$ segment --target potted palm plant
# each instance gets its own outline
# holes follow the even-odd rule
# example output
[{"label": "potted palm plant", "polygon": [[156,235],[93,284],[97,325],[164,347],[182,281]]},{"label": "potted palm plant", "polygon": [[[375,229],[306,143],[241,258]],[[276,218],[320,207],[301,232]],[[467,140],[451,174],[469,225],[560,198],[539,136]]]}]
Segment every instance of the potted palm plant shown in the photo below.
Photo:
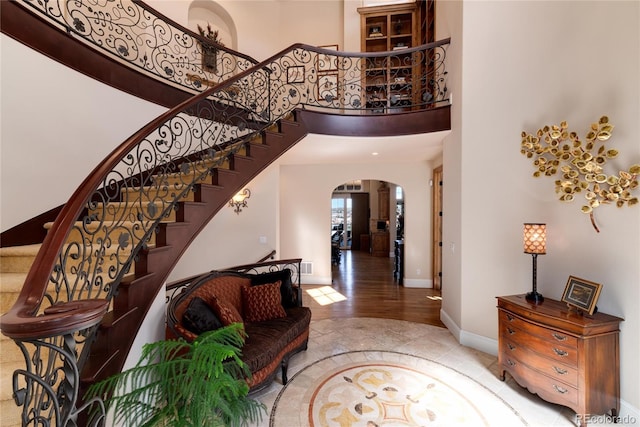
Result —
[{"label": "potted palm plant", "polygon": [[197,26],[199,34],[212,43],[202,43],[202,48],[203,52],[202,57],[202,67],[207,71],[217,73],[217,60],[218,46],[224,46],[224,43],[219,38],[219,30],[213,30],[210,24],[207,24],[207,28],[206,30],[199,25]]},{"label": "potted palm plant", "polygon": [[240,349],[243,343],[243,325],[236,323],[216,330],[203,333],[192,344],[182,340],[165,340],[144,345],[142,354],[137,364],[133,367],[93,385],[88,389],[86,399],[100,397],[104,399],[109,409],[113,411],[113,425],[148,427],[157,426],[185,427],[218,426],[232,427],[260,421],[266,409],[263,404],[248,397],[249,387],[246,380],[251,374],[240,358]]}]

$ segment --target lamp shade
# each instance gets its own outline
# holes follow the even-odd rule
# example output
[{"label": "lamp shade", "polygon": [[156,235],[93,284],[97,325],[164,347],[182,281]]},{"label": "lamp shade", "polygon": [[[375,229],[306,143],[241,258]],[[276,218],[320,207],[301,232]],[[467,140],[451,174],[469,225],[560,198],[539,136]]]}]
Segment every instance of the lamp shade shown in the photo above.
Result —
[{"label": "lamp shade", "polygon": [[523,237],[524,253],[533,254],[546,254],[546,224],[534,223],[525,223]]}]

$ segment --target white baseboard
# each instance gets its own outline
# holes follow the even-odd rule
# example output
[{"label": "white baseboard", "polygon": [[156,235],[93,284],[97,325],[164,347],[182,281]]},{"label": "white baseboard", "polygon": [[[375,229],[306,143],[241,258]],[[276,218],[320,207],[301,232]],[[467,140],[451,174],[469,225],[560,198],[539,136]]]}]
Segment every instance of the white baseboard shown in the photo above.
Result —
[{"label": "white baseboard", "polygon": [[407,278],[403,279],[403,286],[409,288],[433,288],[433,280],[429,279],[405,279]]},{"label": "white baseboard", "polygon": [[456,339],[460,343],[461,330],[458,326],[445,311],[441,307],[440,314],[440,318],[441,320]]},{"label": "white baseboard", "polygon": [[617,424],[623,426],[634,426],[640,424],[640,410],[624,400],[621,399],[620,404],[620,415]]},{"label": "white baseboard", "polygon": [[330,277],[326,277],[311,275],[301,275],[301,284],[303,285],[307,284],[320,285],[331,285],[332,283],[332,278]]},{"label": "white baseboard", "polygon": [[[442,308],[440,314],[440,318],[447,328],[461,345],[467,346],[484,352],[496,356],[498,352],[498,341],[496,340],[462,330]],[[621,398],[620,405],[620,413],[618,425],[637,425],[640,420],[640,410]]]}]

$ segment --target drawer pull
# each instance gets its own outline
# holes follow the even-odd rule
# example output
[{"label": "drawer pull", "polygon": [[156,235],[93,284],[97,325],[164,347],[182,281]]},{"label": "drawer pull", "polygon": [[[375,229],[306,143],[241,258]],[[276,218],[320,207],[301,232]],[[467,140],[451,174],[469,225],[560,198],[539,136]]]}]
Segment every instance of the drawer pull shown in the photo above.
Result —
[{"label": "drawer pull", "polygon": [[568,352],[555,348],[553,348],[553,351],[558,355],[564,357],[568,355]]},{"label": "drawer pull", "polygon": [[511,329],[512,328],[507,328],[508,333],[511,335],[515,334],[515,330]]},{"label": "drawer pull", "polygon": [[509,359],[507,359],[507,364],[510,366],[514,366],[517,364]]},{"label": "drawer pull", "polygon": [[508,320],[509,322],[510,320],[510,322],[514,320],[514,317],[512,315],[508,314],[506,314],[506,316]]},{"label": "drawer pull", "polygon": [[516,349],[516,346],[512,345],[514,344],[508,343],[507,345],[510,350],[512,351]]},{"label": "drawer pull", "polygon": [[561,341],[566,341],[567,337],[566,336],[555,333],[552,334],[552,335],[556,340]]},{"label": "drawer pull", "polygon": [[568,392],[568,390],[562,387],[560,387],[554,384],[553,386],[555,390],[559,393],[564,394]]},{"label": "drawer pull", "polygon": [[565,375],[569,372],[565,369],[559,368],[555,366],[553,366],[553,368],[557,374],[561,375]]}]

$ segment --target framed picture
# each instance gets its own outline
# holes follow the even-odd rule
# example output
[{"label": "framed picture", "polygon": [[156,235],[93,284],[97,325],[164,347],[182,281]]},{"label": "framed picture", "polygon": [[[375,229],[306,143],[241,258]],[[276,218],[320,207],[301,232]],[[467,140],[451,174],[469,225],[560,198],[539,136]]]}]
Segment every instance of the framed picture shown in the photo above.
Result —
[{"label": "framed picture", "polygon": [[338,74],[324,74],[318,76],[318,99],[323,100],[327,102],[331,102],[335,101],[338,97]]},{"label": "framed picture", "polygon": [[[337,71],[338,57],[328,54],[319,53],[317,57],[317,72]],[[329,45],[325,46],[317,46],[320,48],[330,50],[338,51],[338,45]]]},{"label": "framed picture", "polygon": [[572,276],[570,275],[561,300],[561,301],[585,311],[591,315],[595,312],[596,305],[601,289],[602,285]]},{"label": "framed picture", "polygon": [[287,68],[287,83],[304,83],[305,75],[305,70],[304,66],[291,66]]}]

